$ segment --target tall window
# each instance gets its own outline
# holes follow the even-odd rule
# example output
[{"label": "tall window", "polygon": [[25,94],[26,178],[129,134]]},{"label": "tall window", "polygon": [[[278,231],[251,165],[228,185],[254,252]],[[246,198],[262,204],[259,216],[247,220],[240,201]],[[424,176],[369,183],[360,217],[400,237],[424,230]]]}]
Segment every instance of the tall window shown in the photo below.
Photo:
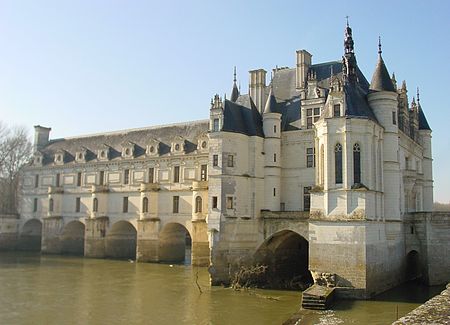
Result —
[{"label": "tall window", "polygon": [[226,198],[226,208],[229,209],[233,209],[233,197],[229,196],[227,197]]},{"label": "tall window", "polygon": [[99,199],[95,198],[93,200],[93,212],[98,212],[98,200]]},{"label": "tall window", "polygon": [[104,171],[100,171],[99,176],[99,185],[104,185]]},{"label": "tall window", "polygon": [[337,143],[335,147],[335,183],[338,184],[342,184],[342,145],[339,143]]},{"label": "tall window", "polygon": [[275,198],[276,194],[276,188],[273,188],[273,195]]},{"label": "tall window", "polygon": [[81,208],[81,202],[80,197],[77,197],[76,199],[76,203],[75,212],[80,212]]},{"label": "tall window", "polygon": [[150,169],[149,167],[148,174],[148,183],[154,183],[154,169],[152,166]]},{"label": "tall window", "polygon": [[207,165],[201,165],[201,181],[206,181],[207,179]]},{"label": "tall window", "polygon": [[81,186],[82,177],[82,173],[80,172],[78,172],[77,175],[77,186]]},{"label": "tall window", "polygon": [[212,207],[213,209],[217,209],[218,207],[218,198],[217,196],[213,196],[212,199]]},{"label": "tall window", "polygon": [[313,125],[313,123],[317,121],[319,119],[320,115],[320,108],[309,108],[306,110],[307,128],[307,129],[311,129]]},{"label": "tall window", "polygon": [[354,179],[354,183],[357,184],[361,183],[361,151],[360,146],[357,142],[353,147],[353,169]]},{"label": "tall window", "polygon": [[39,176],[37,173],[35,176],[35,187],[37,188],[39,185]]},{"label": "tall window", "polygon": [[278,132],[277,131],[277,127],[275,124],[273,127],[274,133]]},{"label": "tall window", "polygon": [[37,212],[38,204],[38,199],[36,198],[34,198],[33,205],[33,212]]},{"label": "tall window", "polygon": [[143,213],[147,213],[148,211],[148,207],[149,201],[147,197],[144,197],[142,203],[142,211]]},{"label": "tall window", "polygon": [[50,198],[49,201],[49,212],[53,212],[54,208],[54,202],[52,198]]},{"label": "tall window", "polygon": [[60,185],[60,175],[58,172],[56,175],[56,187],[59,187]]},{"label": "tall window", "polygon": [[234,156],[232,155],[228,155],[227,164],[228,167],[234,167]]},{"label": "tall window", "polygon": [[315,149],[313,148],[307,148],[306,151],[306,164],[308,168],[313,167],[315,167]]},{"label": "tall window", "polygon": [[395,126],[397,124],[396,113],[397,112],[392,112],[392,122]]},{"label": "tall window", "polygon": [[124,179],[123,183],[125,184],[129,184],[130,173],[129,169],[125,169],[124,172]]},{"label": "tall window", "polygon": [[333,117],[339,117],[340,115],[340,104],[335,104],[333,107]]},{"label": "tall window", "polygon": [[215,118],[217,119],[213,119],[213,130],[214,132],[218,132],[219,130],[219,119]]},{"label": "tall window", "polygon": [[123,197],[123,212],[126,213],[128,212],[128,197]]},{"label": "tall window", "polygon": [[277,157],[275,152],[273,155],[273,161],[276,162],[277,161]]},{"label": "tall window", "polygon": [[179,213],[179,196],[173,196],[173,213]]},{"label": "tall window", "polygon": [[304,187],[303,194],[303,199],[304,203],[303,205],[304,211],[310,211],[310,192],[311,188],[309,185],[308,187]]},{"label": "tall window", "polygon": [[195,202],[195,212],[197,213],[201,213],[202,211],[202,200],[201,196],[197,196]]},{"label": "tall window", "polygon": [[218,166],[218,155],[214,154],[216,155],[213,155],[213,166]]},{"label": "tall window", "polygon": [[174,169],[174,175],[173,182],[175,183],[179,183],[180,181],[180,166],[175,166]]}]

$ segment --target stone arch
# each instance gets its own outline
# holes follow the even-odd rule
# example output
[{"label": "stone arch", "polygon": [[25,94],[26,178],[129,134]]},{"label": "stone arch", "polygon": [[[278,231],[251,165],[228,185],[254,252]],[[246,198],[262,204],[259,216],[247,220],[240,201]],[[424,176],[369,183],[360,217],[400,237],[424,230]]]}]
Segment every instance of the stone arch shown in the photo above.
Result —
[{"label": "stone arch", "polygon": [[417,250],[411,250],[406,256],[406,268],[405,277],[407,281],[419,279],[422,277],[422,273],[420,261],[420,256]]},{"label": "stone arch", "polygon": [[30,219],[23,225],[22,230],[20,234],[18,245],[18,250],[37,251],[41,251],[42,229],[42,222],[38,219]]},{"label": "stone arch", "polygon": [[159,235],[159,259],[161,262],[190,264],[191,260],[191,253],[192,237],[187,228],[183,225],[179,223],[172,222],[165,225],[162,229]]},{"label": "stone arch", "polygon": [[84,255],[84,247],[85,229],[85,225],[81,222],[77,220],[73,220],[66,224],[64,227],[60,237],[61,249],[61,254],[80,255]]},{"label": "stone arch", "polygon": [[137,232],[135,227],[128,221],[120,220],[113,224],[110,228],[106,235],[105,242],[106,253],[106,257],[121,259],[136,259],[136,252]]},{"label": "stone arch", "polygon": [[276,289],[304,289],[314,282],[309,271],[309,243],[303,236],[291,230],[281,230],[270,237],[263,242],[256,251],[254,258],[256,264],[263,265],[267,265],[267,269],[264,276],[259,279],[258,286],[268,287]]}]

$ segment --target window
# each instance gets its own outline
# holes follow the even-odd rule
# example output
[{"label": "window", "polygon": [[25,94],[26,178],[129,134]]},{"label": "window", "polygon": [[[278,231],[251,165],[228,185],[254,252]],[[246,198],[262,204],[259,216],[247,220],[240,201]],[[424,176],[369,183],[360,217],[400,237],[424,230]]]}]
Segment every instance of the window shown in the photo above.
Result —
[{"label": "window", "polygon": [[395,126],[397,124],[396,117],[396,112],[392,112],[392,122]]},{"label": "window", "polygon": [[233,197],[229,196],[226,199],[226,208],[229,209],[233,209]]},{"label": "window", "polygon": [[309,185],[308,187],[304,187],[303,192],[303,199],[304,211],[310,211],[310,192],[311,188]]},{"label": "window", "polygon": [[307,148],[306,151],[306,164],[307,168],[314,167],[315,167],[315,149],[313,148]]},{"label": "window", "polygon": [[201,181],[206,181],[207,179],[207,165],[201,165]]},{"label": "window", "polygon": [[179,196],[173,196],[173,213],[179,213]]},{"label": "window", "polygon": [[354,180],[354,184],[358,184],[361,183],[361,161],[360,156],[361,158],[360,150],[360,146],[357,142],[353,147],[353,168]]},{"label": "window", "polygon": [[123,212],[126,213],[128,212],[128,197],[123,197]]},{"label": "window", "polygon": [[228,167],[234,167],[234,156],[232,155],[228,155],[227,164]]},{"label": "window", "polygon": [[77,197],[76,200],[75,212],[80,212],[81,208],[81,204],[80,197]]},{"label": "window", "polygon": [[77,185],[78,187],[81,186],[82,177],[82,173],[80,172],[78,172],[77,175]]},{"label": "window", "polygon": [[173,182],[175,183],[179,183],[180,181],[180,166],[175,166],[174,169],[174,173]]},{"label": "window", "polygon": [[273,195],[275,198],[276,194],[276,188],[273,188]]},{"label": "window", "polygon": [[273,127],[273,132],[276,133],[277,131],[277,127],[275,124]]},{"label": "window", "polygon": [[36,198],[34,198],[33,205],[33,212],[37,212],[38,204],[38,199]]},{"label": "window", "polygon": [[202,211],[202,198],[199,196],[197,196],[195,202],[195,212],[197,213],[201,213]]},{"label": "window", "polygon": [[35,187],[36,189],[39,185],[39,175],[35,175]]},{"label": "window", "polygon": [[218,198],[217,196],[213,196],[212,199],[212,207],[213,209],[217,209],[218,205]]},{"label": "window", "polygon": [[313,123],[317,121],[319,119],[320,115],[320,108],[316,108],[312,109],[313,108],[308,108],[306,111],[307,125],[307,129],[311,129],[313,125]]},{"label": "window", "polygon": [[153,168],[149,168],[148,173],[148,183],[154,183],[154,168],[152,167]]},{"label": "window", "polygon": [[277,161],[277,157],[275,152],[273,155],[273,161],[276,162]]},{"label": "window", "polygon": [[95,198],[93,200],[93,212],[98,212],[98,200],[99,199]]},{"label": "window", "polygon": [[286,203],[282,202],[280,204],[280,211],[285,211],[285,204]]},{"label": "window", "polygon": [[215,118],[217,119],[213,119],[213,130],[214,132],[218,132],[219,130],[219,119]]},{"label": "window", "polygon": [[218,155],[213,155],[213,166],[218,166]]},{"label": "window", "polygon": [[335,183],[338,184],[342,184],[342,145],[339,143],[337,143],[335,147]]},{"label": "window", "polygon": [[123,183],[125,184],[129,184],[130,173],[129,169],[125,169],[124,172],[124,179]]},{"label": "window", "polygon": [[49,201],[49,212],[53,212],[54,208],[54,202],[52,198],[50,198]]},{"label": "window", "polygon": [[340,115],[340,104],[335,104],[333,107],[333,117],[340,117],[341,113]]},{"label": "window", "polygon": [[58,172],[56,175],[56,185],[55,183],[56,187],[58,187],[60,186],[60,175]]},{"label": "window", "polygon": [[100,171],[99,176],[99,185],[104,185],[104,171]]},{"label": "window", "polygon": [[148,211],[148,205],[149,201],[147,197],[144,197],[142,203],[142,211],[143,213],[147,213]]}]

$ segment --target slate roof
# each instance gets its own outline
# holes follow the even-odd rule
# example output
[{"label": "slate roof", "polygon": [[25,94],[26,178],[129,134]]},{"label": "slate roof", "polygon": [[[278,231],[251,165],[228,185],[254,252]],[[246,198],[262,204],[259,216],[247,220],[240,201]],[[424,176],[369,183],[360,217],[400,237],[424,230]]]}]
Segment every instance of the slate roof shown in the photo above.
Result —
[{"label": "slate roof", "polygon": [[83,147],[87,149],[86,161],[95,160],[98,150],[105,148],[105,145],[110,148],[110,160],[121,159],[122,146],[125,142],[129,142],[135,145],[134,157],[138,157],[145,156],[146,147],[149,142],[156,140],[160,142],[160,156],[165,155],[169,153],[171,144],[176,136],[180,136],[186,140],[185,151],[188,155],[197,149],[197,139],[208,131],[209,127],[209,120],[197,121],[168,125],[126,130],[69,138],[53,139],[48,142],[50,143],[40,150],[44,157],[43,164],[49,164],[53,163],[54,155],[57,151],[64,150],[66,154],[65,162],[70,162],[74,160],[76,152],[80,151]]},{"label": "slate roof", "polygon": [[419,112],[418,116],[419,122],[419,130],[431,130],[431,129],[424,114],[422,109],[420,105],[419,106]]},{"label": "slate roof", "polygon": [[[222,131],[240,133],[250,136],[257,136],[264,137],[262,124],[262,120],[261,116],[256,107],[253,103],[249,97],[247,102],[250,107],[244,106],[238,103],[239,101],[235,103],[229,100],[225,100],[223,112],[223,121]],[[246,102],[245,97],[241,101]]]},{"label": "slate roof", "polygon": [[391,78],[388,72],[383,59],[382,58],[381,54],[380,52],[377,64],[371,81],[370,88],[371,91],[387,91],[396,92],[396,90],[394,86]]},{"label": "slate roof", "polygon": [[345,103],[346,101],[344,116],[362,118],[367,118],[372,120],[378,123],[377,118],[368,104],[367,99],[367,91],[363,89],[359,83],[346,82],[344,85]]}]

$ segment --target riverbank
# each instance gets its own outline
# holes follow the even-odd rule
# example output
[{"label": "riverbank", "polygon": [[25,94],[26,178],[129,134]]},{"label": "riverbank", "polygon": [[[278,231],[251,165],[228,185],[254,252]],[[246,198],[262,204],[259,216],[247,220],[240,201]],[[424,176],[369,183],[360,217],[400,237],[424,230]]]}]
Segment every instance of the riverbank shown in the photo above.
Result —
[{"label": "riverbank", "polygon": [[392,325],[423,324],[450,324],[450,282],[446,287],[440,294],[429,300],[422,305],[412,311],[405,316],[394,322]]}]

